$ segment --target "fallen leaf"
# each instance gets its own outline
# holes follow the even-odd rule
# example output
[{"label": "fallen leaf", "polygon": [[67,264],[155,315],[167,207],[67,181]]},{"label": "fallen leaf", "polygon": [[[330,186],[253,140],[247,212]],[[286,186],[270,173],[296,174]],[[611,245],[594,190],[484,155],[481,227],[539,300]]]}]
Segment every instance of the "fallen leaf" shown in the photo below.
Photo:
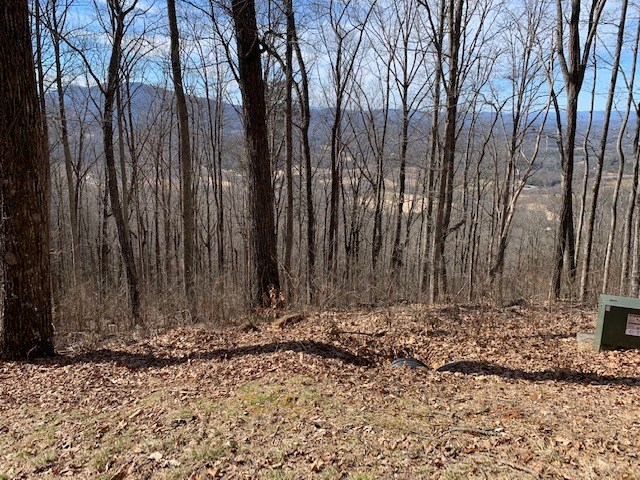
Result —
[{"label": "fallen leaf", "polygon": [[150,454],[149,454],[147,458],[155,461],[159,461],[162,460],[163,456],[162,452],[156,451]]}]

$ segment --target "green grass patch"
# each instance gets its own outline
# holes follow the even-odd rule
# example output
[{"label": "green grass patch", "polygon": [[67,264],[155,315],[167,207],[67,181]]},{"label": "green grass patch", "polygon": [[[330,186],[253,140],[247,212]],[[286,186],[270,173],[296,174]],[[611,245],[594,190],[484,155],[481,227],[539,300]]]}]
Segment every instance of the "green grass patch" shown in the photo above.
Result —
[{"label": "green grass patch", "polygon": [[191,449],[190,456],[190,460],[207,464],[213,463],[223,457],[227,453],[227,449],[223,445],[211,443],[201,443]]}]

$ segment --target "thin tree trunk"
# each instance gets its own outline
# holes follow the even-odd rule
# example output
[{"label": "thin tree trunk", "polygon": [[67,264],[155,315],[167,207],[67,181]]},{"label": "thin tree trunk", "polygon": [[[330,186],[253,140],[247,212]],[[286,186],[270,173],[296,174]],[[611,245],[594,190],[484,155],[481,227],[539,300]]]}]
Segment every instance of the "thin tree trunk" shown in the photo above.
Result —
[{"label": "thin tree trunk", "polygon": [[292,0],[285,0],[286,28],[286,43],[285,66],[286,83],[285,88],[285,143],[286,185],[287,189],[286,208],[285,243],[284,273],[285,275],[285,293],[288,304],[292,302],[292,283],[291,260],[293,245],[293,215],[294,211],[293,186],[293,174],[292,170],[293,158],[293,103],[292,99],[293,79],[293,47],[294,35],[293,30],[294,26],[293,9]]},{"label": "thin tree trunk", "polygon": [[[622,48],[624,41],[624,33],[626,20],[627,0],[623,0],[621,8],[616,47],[612,69],[604,121],[602,128],[601,141],[599,151],[597,157],[597,168],[592,191],[592,196],[585,238],[585,245],[584,254],[582,260],[582,268],[580,282],[580,302],[585,303],[587,296],[593,244],[593,232],[595,223],[604,159],[606,151],[610,120],[614,99]],[[612,217],[613,227],[615,231],[616,211],[619,188],[616,187],[614,202],[614,212]],[[622,155],[620,167],[620,182],[624,163],[624,158]]]},{"label": "thin tree trunk", "polygon": [[114,26],[112,50],[108,67],[108,75],[107,84],[104,92],[105,102],[102,126],[103,130],[105,161],[107,172],[107,182],[111,203],[111,207],[115,220],[127,278],[133,319],[135,323],[140,322],[140,300],[138,278],[130,239],[127,235],[127,231],[119,193],[117,173],[115,166],[113,120],[114,106],[120,80],[119,73],[122,52],[121,50],[125,27],[124,22],[127,14],[133,10],[137,1],[124,10],[119,0],[109,0],[109,4],[114,20]]},{"label": "thin tree trunk", "polygon": [[577,125],[578,97],[583,83],[587,62],[595,36],[600,16],[607,0],[593,0],[590,8],[588,28],[584,46],[580,45],[581,18],[580,20],[581,0],[571,0],[571,10],[569,18],[569,24],[568,45],[569,55],[567,60],[564,50],[564,22],[565,18],[561,0],[557,0],[557,38],[558,58],[564,79],[567,100],[566,107],[567,126],[564,141],[564,154],[562,158],[562,178],[561,211],[556,236],[550,296],[555,300],[560,299],[562,272],[566,262],[571,283],[575,280],[575,236],[573,220],[572,189]]},{"label": "thin tree trunk", "polygon": [[627,123],[631,112],[632,103],[636,120],[635,131],[633,139],[633,149],[634,159],[632,173],[631,186],[624,221],[624,227],[622,237],[621,268],[619,293],[624,296],[631,287],[631,282],[629,278],[630,270],[630,254],[632,242],[633,226],[634,213],[638,214],[635,209],[636,199],[638,195],[638,185],[640,169],[640,114],[637,106],[634,102],[634,95],[633,91],[634,87],[636,70],[636,65],[640,43],[640,23],[639,21],[635,35],[632,59],[633,63],[632,72],[630,79],[627,83],[628,93],[628,97],[627,114],[625,120]]},{"label": "thin tree trunk", "polygon": [[461,32],[463,9],[463,0],[449,0],[448,31],[449,49],[448,53],[449,65],[448,77],[445,85],[447,114],[446,115],[443,151],[443,160],[438,193],[438,206],[436,214],[433,271],[433,276],[431,280],[429,300],[433,304],[441,294],[446,292],[447,281],[445,263],[445,247],[450,219],[453,196],[453,184],[457,130],[457,114],[459,94],[458,77],[459,73],[458,69],[459,55],[461,43]]},{"label": "thin tree trunk", "polygon": [[[640,215],[636,214],[635,218],[634,233],[633,231],[634,240],[632,254],[633,260],[631,278],[631,296],[637,297],[640,293]],[[640,211],[640,195],[636,195],[636,204],[635,206],[636,212]]]},{"label": "thin tree trunk", "polygon": [[338,234],[339,210],[340,186],[342,182],[340,175],[340,157],[342,107],[342,85],[341,68],[342,48],[339,43],[336,62],[335,75],[336,88],[338,91],[336,99],[334,118],[331,129],[330,140],[331,144],[330,157],[331,180],[330,185],[329,219],[328,238],[327,271],[330,277],[334,274],[337,267],[337,261],[338,243],[337,238]]},{"label": "thin tree trunk", "polygon": [[637,264],[638,259],[634,256],[630,266],[630,254],[632,249],[634,229],[633,230],[634,219],[638,220],[637,201],[640,197],[638,194],[638,179],[640,171],[640,114],[636,108],[636,125],[633,143],[634,158],[631,189],[629,193],[628,202],[624,222],[622,260],[620,282],[620,295],[625,294],[628,290],[630,291],[633,281],[629,278],[631,267]]},{"label": "thin tree trunk", "polygon": [[118,136],[117,135],[118,151],[118,156],[120,171],[120,180],[122,192],[121,199],[121,203],[123,215],[125,236],[129,239],[131,238],[129,218],[130,214],[129,201],[129,183],[127,175],[126,152],[125,147],[124,114],[124,110],[122,98],[122,79],[118,79],[117,91],[115,96],[116,100],[116,113]]},{"label": "thin tree trunk", "polygon": [[[224,281],[226,268],[225,257],[225,245],[224,234],[225,230],[224,217],[224,187],[222,163],[223,159],[222,150],[223,126],[224,121],[223,116],[223,109],[224,107],[222,95],[223,91],[219,89],[216,95],[216,116],[215,135],[216,155],[217,183],[218,187],[217,192],[217,221],[216,225],[217,239],[217,255],[218,271],[222,278],[223,283]],[[233,248],[231,243],[230,248]]]},{"label": "thin tree trunk", "polygon": [[182,185],[182,209],[184,269],[183,271],[185,294],[187,301],[187,305],[193,321],[197,318],[197,310],[194,279],[194,250],[195,224],[193,198],[192,165],[188,111],[185,97],[180,59],[179,34],[177,24],[175,0],[167,0],[167,5],[169,21],[171,44],[171,62],[178,117],[179,137],[180,166]]},{"label": "thin tree trunk", "polygon": [[50,31],[54,52],[58,106],[60,117],[60,132],[63,148],[67,186],[68,200],[70,216],[71,242],[71,250],[72,272],[74,284],[77,279],[78,266],[77,251],[79,239],[78,238],[78,210],[76,201],[75,180],[72,157],[69,139],[65,100],[65,92],[63,88],[62,78],[64,74],[61,61],[60,38],[61,34],[57,9],[57,2],[52,2],[52,10],[51,14],[52,26]]},{"label": "thin tree trunk", "polygon": [[584,222],[586,210],[588,184],[590,173],[590,136],[593,123],[593,119],[595,108],[595,104],[597,84],[597,61],[596,50],[594,47],[593,58],[594,65],[593,72],[593,80],[591,92],[591,99],[588,124],[584,134],[583,148],[584,154],[584,170],[581,188],[580,199],[580,203],[576,233],[576,255],[575,262],[578,263],[583,238]]},{"label": "thin tree trunk", "polygon": [[309,95],[309,84],[307,71],[297,34],[295,19],[295,11],[292,10],[292,18],[291,33],[301,80],[299,95],[301,114],[301,129],[302,150],[305,167],[305,191],[307,226],[306,234],[307,238],[307,271],[306,275],[307,293],[307,303],[312,304],[315,296],[316,250],[316,221],[314,208],[312,158],[309,134],[311,117]]},{"label": "thin tree trunk", "polygon": [[439,154],[440,134],[439,129],[441,82],[440,68],[436,68],[436,74],[434,100],[434,105],[432,113],[429,146],[429,150],[427,158],[425,186],[427,198],[425,238],[424,252],[423,256],[424,262],[422,272],[422,286],[421,291],[426,292],[431,292],[431,283],[434,274],[433,269],[433,255],[434,241],[432,233],[433,229],[433,218],[434,192],[436,184],[436,171],[440,161]]},{"label": "thin tree trunk", "polygon": [[105,167],[105,177],[104,190],[101,196],[101,214],[99,255],[100,259],[100,292],[103,302],[110,287],[111,275],[109,265],[110,245],[108,237],[108,220],[110,215],[109,208],[109,191],[107,185],[107,177],[106,164]]},{"label": "thin tree trunk", "polygon": [[[401,239],[401,234],[402,220],[404,212],[406,181],[406,167],[408,144],[409,112],[408,109],[408,93],[409,85],[405,70],[405,77],[403,80],[403,89],[401,94],[402,102],[402,124],[400,136],[400,147],[399,158],[400,162],[399,169],[398,201],[397,206],[391,264],[393,274],[396,276],[403,264],[403,258],[404,254]],[[405,53],[409,50],[405,47]]]}]

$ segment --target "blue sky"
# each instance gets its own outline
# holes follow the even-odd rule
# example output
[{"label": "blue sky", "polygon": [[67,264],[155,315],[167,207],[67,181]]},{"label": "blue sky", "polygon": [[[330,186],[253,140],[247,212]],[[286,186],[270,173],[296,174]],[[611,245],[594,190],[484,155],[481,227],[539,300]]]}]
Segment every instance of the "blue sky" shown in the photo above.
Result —
[{"label": "blue sky", "polygon": [[[146,48],[151,51],[143,69],[139,69],[140,80],[152,83],[165,83],[166,75],[162,70],[168,57],[168,43],[164,25],[164,1],[140,0],[138,6],[147,12],[145,17],[139,21],[138,29],[146,28],[150,32]],[[105,22],[106,0],[77,0],[72,3],[73,7],[67,23],[74,35],[88,34],[93,36],[93,41],[97,48],[91,58],[97,72],[104,69],[99,64],[105,64],[110,47],[108,38],[100,23],[100,18]],[[307,35],[311,42],[303,45],[309,58],[308,64],[315,77],[315,104],[330,101],[322,98],[322,84],[326,85],[329,78],[328,60],[330,56],[320,43],[319,31],[301,29],[301,36]],[[616,27],[610,23],[603,27],[600,44],[596,44],[597,52],[602,58],[598,60],[599,64],[597,72],[596,95],[594,101],[594,110],[604,110],[610,81],[610,67],[605,65],[611,54],[601,42],[611,43],[615,38]],[[579,99],[579,110],[588,112],[591,107],[591,96],[594,69],[589,67],[586,74],[582,92]],[[623,77],[619,76],[618,85],[620,92],[616,97],[615,107],[621,110],[626,108],[627,94],[622,92],[624,85]],[[632,57],[631,45],[623,51],[622,65],[625,71],[630,72]],[[628,22],[627,34],[634,34],[637,20]],[[73,81],[81,83],[85,80],[76,78],[74,70]],[[560,76],[556,88],[561,87],[562,83]],[[231,98],[238,97],[231,93]],[[100,17],[97,10],[101,11]]]}]

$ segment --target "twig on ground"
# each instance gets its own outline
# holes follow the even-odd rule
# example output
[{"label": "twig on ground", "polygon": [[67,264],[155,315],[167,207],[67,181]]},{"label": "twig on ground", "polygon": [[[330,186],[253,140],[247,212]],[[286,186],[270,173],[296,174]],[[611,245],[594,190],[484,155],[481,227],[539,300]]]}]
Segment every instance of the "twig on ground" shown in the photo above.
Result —
[{"label": "twig on ground", "polygon": [[539,479],[541,478],[540,475],[536,472],[526,467],[515,464],[507,461],[501,460],[500,459],[499,464],[507,466],[513,469],[527,473],[533,476],[534,478]]},{"label": "twig on ground", "polygon": [[496,432],[492,430],[488,430],[470,427],[462,426],[452,427],[448,429],[445,433],[460,432],[480,435],[487,436],[492,436],[496,434]]}]

